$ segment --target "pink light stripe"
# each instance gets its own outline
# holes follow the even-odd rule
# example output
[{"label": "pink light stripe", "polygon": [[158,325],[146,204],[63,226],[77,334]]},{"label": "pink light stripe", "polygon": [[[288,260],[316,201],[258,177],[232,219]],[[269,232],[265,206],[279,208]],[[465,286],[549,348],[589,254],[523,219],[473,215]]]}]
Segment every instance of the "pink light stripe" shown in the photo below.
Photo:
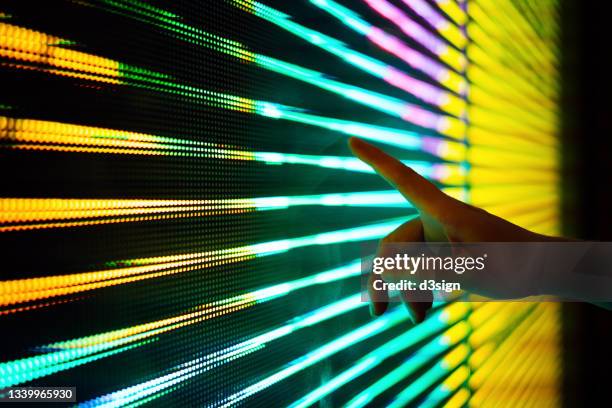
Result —
[{"label": "pink light stripe", "polygon": [[439,82],[447,78],[450,70],[443,65],[432,59],[427,57],[411,48],[395,36],[391,35],[376,27],[372,27],[370,31],[367,35],[368,39],[383,49],[399,58],[414,68],[421,71],[429,76]]},{"label": "pink light stripe", "polygon": [[444,118],[439,115],[429,111],[420,108],[415,105],[410,105],[406,104],[404,110],[401,115],[402,118],[415,124],[422,127],[432,129],[439,130],[445,126],[445,122]]},{"label": "pink light stripe", "polygon": [[422,0],[402,0],[404,4],[405,4],[412,9],[432,26],[438,30],[442,29],[449,25],[449,22],[439,13],[429,5],[426,1]]},{"label": "pink light stripe", "polygon": [[394,86],[405,91],[419,96],[424,101],[435,106],[440,106],[445,103],[448,99],[445,91],[442,91],[438,88],[424,82],[415,79],[392,67],[388,69],[387,75],[384,78],[385,81]]},{"label": "pink light stripe", "polygon": [[422,147],[423,151],[427,152],[435,156],[439,157],[442,152],[444,148],[444,142],[440,139],[426,136],[422,138]]},{"label": "pink light stripe", "polygon": [[396,25],[406,34],[418,42],[434,54],[440,55],[446,52],[448,45],[437,37],[421,27],[418,23],[415,22],[399,9],[388,2],[384,0],[364,0],[370,7],[391,21]]}]

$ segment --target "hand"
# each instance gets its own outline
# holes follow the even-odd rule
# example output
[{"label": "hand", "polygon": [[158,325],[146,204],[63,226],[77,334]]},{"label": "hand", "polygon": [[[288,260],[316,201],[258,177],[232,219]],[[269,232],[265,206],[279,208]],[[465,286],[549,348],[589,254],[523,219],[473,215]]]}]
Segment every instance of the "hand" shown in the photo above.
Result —
[{"label": "hand", "polygon": [[[349,145],[354,154],[369,165],[401,193],[419,211],[419,217],[405,223],[383,239],[381,243],[418,242],[522,242],[528,241],[541,242],[556,239],[531,232],[483,210],[460,201],[443,193],[436,186],[396,159],[370,144],[356,138],[350,138]],[[538,293],[523,293],[527,286],[523,279],[512,279],[514,287],[494,283],[496,277],[488,276],[487,279],[477,280],[472,279],[468,282],[462,282],[462,287],[474,293],[501,298],[511,298],[527,296]],[[388,308],[388,294],[382,295],[371,286],[377,279],[381,279],[380,275],[370,274],[368,286],[370,299],[377,299],[370,304],[371,314],[380,315]],[[432,302],[416,302],[410,299],[410,294],[406,290],[402,295],[402,300],[408,308],[416,322],[422,322]],[[421,294],[418,299],[424,299]],[[382,279],[386,280],[383,273]]]}]

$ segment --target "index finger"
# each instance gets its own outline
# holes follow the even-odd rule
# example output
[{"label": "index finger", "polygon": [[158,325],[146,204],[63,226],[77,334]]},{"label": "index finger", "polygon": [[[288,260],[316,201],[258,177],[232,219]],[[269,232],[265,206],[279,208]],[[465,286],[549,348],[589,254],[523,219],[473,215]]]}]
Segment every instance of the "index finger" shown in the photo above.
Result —
[{"label": "index finger", "polygon": [[371,166],[374,170],[391,184],[421,212],[425,212],[437,218],[444,212],[443,207],[449,198],[433,184],[405,165],[398,160],[374,146],[359,139],[354,137],[349,139],[349,145],[352,151],[357,157]]}]

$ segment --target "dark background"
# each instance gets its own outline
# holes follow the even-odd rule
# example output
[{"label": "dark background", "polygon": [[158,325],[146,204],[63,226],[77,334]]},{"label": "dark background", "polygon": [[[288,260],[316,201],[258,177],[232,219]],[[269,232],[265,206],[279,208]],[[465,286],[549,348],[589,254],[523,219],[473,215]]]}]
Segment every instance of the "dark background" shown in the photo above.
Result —
[{"label": "dark background", "polygon": [[[562,14],[561,43],[563,84],[562,104],[563,110],[561,115],[564,141],[564,223],[566,235],[583,239],[612,241],[612,216],[610,207],[612,180],[612,141],[611,121],[612,115],[611,71],[609,61],[611,24],[609,18],[612,5],[605,1],[562,0],[563,6]],[[612,312],[585,303],[570,303],[565,305],[565,318],[564,352],[565,374],[564,400],[567,406],[601,406],[601,401],[609,401],[609,373],[612,360]],[[74,180],[80,187],[90,185],[98,195],[115,196],[127,172],[130,177],[126,183],[131,188],[141,185],[146,187],[139,194],[144,194],[152,190],[149,183],[141,181],[149,177],[149,173],[139,173],[132,170],[139,166],[136,160],[99,163],[88,163],[72,162],[79,171],[60,166],[63,156],[48,155],[43,158],[49,166],[43,175],[51,181],[60,179],[66,191],[74,191],[68,181]],[[141,53],[133,53],[129,48],[131,43],[125,43],[126,50],[117,49],[119,42],[115,41],[110,44],[95,44],[104,36],[89,27],[76,25],[80,21],[92,21],[94,18],[71,19],[70,24],[63,24],[61,16],[63,10],[50,5],[49,10],[37,8],[37,13],[22,12],[14,14],[21,16],[30,16],[31,21],[25,21],[24,24],[60,32],[62,27],[66,30],[73,29],[76,33],[73,37],[80,38],[87,33],[90,51],[95,52],[98,48],[112,47],[113,52],[120,56],[123,52],[134,60],[140,57]],[[133,100],[125,98],[120,106],[105,106],[105,102],[112,99],[116,104],[117,96],[114,89],[108,89],[109,99],[100,98],[100,93],[96,92],[97,102],[95,110],[79,109],[83,122],[95,124],[96,117],[104,124],[110,121],[101,119],[101,115],[111,115],[117,128],[121,128],[132,121],[134,117],[128,109]],[[338,153],[340,145],[329,144],[313,145],[312,131],[305,127],[283,140],[282,148],[288,151],[304,151],[308,148],[314,149],[309,153]],[[105,319],[118,326],[120,319],[130,320],[142,310],[148,313],[151,309],[149,302],[156,301],[155,309],[169,313],[178,306],[173,303],[159,304],[157,296],[152,296],[148,290],[149,297],[142,300],[131,298],[130,305],[132,309],[129,314],[115,304],[116,310],[111,310],[117,320]],[[272,55],[280,51],[273,49],[266,49],[266,44],[274,44],[284,53],[290,48],[295,55],[286,56],[286,59],[295,60],[309,56],[312,50],[288,47],[283,41],[285,37],[290,45],[297,43],[288,36],[280,36],[275,32],[274,42],[265,40],[273,37],[271,33],[267,38],[265,33],[256,48]],[[285,94],[295,93],[317,99],[318,104],[327,103],[337,109],[340,116],[347,105],[334,98],[324,99],[297,82],[292,82],[282,87]],[[127,35],[126,31],[140,28],[130,25],[103,21],[111,38],[139,38],[140,31],[135,31],[134,35]],[[172,129],[178,115],[190,116],[190,112],[169,110],[155,113],[161,118],[152,132],[165,128]],[[183,191],[187,198],[192,192],[205,187],[199,184],[195,186],[185,186],[177,185],[172,177],[168,176],[163,187],[165,191],[172,191],[171,197]],[[60,119],[52,109],[53,105],[44,103],[45,99],[41,98],[23,108],[29,112],[46,112],[49,120]],[[130,229],[130,234],[135,237],[148,236],[149,242],[135,241],[145,249],[159,234],[159,227],[151,230]],[[99,235],[108,241],[107,250],[115,254],[119,251],[127,251],[132,248],[123,242],[113,242],[113,234]],[[13,177],[13,183],[5,183],[4,189],[14,188],[13,192],[15,196],[27,196],[27,192],[22,191],[23,186],[33,185]],[[75,325],[69,322],[58,322],[51,319],[45,319],[68,339],[69,330],[74,330]],[[94,96],[93,91],[72,88],[75,100],[73,108],[77,109],[80,102]],[[212,21],[210,25],[222,32],[250,24],[249,16],[244,15],[246,21],[233,25]],[[18,95],[9,92],[9,84],[14,78],[7,76],[0,88],[7,98],[14,96],[14,105],[24,106]],[[263,148],[273,144],[273,148],[278,148],[279,139],[273,131],[270,137],[259,136],[258,144]],[[99,297],[91,300],[92,308],[83,307],[83,313],[87,312],[88,321],[102,324],[91,318],[94,310],[102,310]],[[195,335],[204,335],[200,333],[190,333],[183,338],[171,337],[169,347],[190,343]],[[270,94],[275,76],[271,74],[265,81],[261,81],[264,74],[258,74],[258,78],[262,83],[263,93]],[[264,222],[265,230],[270,230],[270,225],[282,225],[286,230],[291,223],[283,220],[272,219]],[[332,59],[321,58],[321,63],[326,63],[320,70],[327,72],[333,72],[338,69],[334,64]],[[327,184],[323,181],[318,184],[320,190],[307,192],[318,193],[328,191],[338,191],[338,186]],[[241,68],[240,73],[228,75],[228,83],[235,83],[235,77],[249,78],[248,68]],[[193,229],[193,234],[202,234],[220,226],[216,225],[201,225]],[[167,173],[178,179],[185,179],[184,174],[191,169],[178,168]],[[237,195],[253,195],[252,186],[247,187],[235,186]],[[60,184],[43,183],[39,180],[37,186],[46,185],[49,190],[62,192]],[[305,18],[306,25],[316,25],[317,21],[307,21],[305,17],[309,7],[298,10],[299,5],[295,5],[296,11]],[[89,243],[77,232],[72,235],[72,242],[80,242],[84,248]],[[27,10],[34,2],[14,2],[11,7]],[[226,64],[219,55],[210,53],[210,59],[218,58],[220,67],[236,66],[231,61]],[[216,129],[220,135],[235,134],[242,134],[240,129],[225,129]],[[355,214],[346,211],[344,217],[336,222],[353,222]],[[12,160],[6,158],[0,167],[6,170],[5,175],[10,173]],[[313,378],[300,378],[293,381],[297,390],[300,384],[312,382]],[[114,182],[109,185],[83,183],[82,179],[88,182],[110,179]],[[25,258],[32,264],[43,261],[49,264],[49,258],[40,259],[32,256]],[[261,174],[249,168],[240,175],[242,178]],[[263,129],[264,124],[242,123],[242,127]],[[124,298],[127,293],[117,288],[113,299]],[[114,375],[120,377],[133,375],[134,371],[128,369]],[[60,104],[55,109],[59,112],[70,112],[71,117],[75,113]],[[57,91],[68,92],[64,83],[57,80]],[[48,91],[55,91],[56,82],[45,81]],[[40,320],[38,326],[32,326],[32,335],[33,339],[41,328]],[[346,178],[342,183],[347,192],[352,190],[351,184]],[[169,169],[171,163],[167,160],[160,159],[159,166],[166,165]],[[152,367],[133,365],[147,373]],[[245,325],[245,320],[235,321],[235,328]],[[351,78],[351,82],[364,83],[364,78]],[[183,231],[189,226],[181,224],[173,228]],[[298,312],[294,309],[286,308],[287,315],[292,315]],[[294,174],[283,173],[283,177],[295,180]],[[142,122],[137,124],[142,128],[148,122],[145,116]],[[32,158],[40,166],[41,155]],[[69,376],[74,373],[65,373],[68,382],[75,381]],[[313,185],[312,180],[304,180],[303,185]],[[58,169],[63,169],[63,178],[57,176]],[[163,231],[174,235],[175,229],[167,229]],[[90,251],[73,251],[82,256]],[[164,361],[158,361],[160,367],[169,365]],[[99,168],[104,169],[103,176],[98,177]],[[137,302],[141,302],[141,310],[133,306]],[[266,128],[259,135],[268,134],[270,129]],[[257,191],[260,196],[273,192]],[[355,182],[363,183],[363,177],[358,177]],[[18,264],[23,265],[25,259],[21,256]],[[154,52],[158,53],[165,47],[157,47]],[[303,258],[317,258],[307,253]],[[197,178],[210,174],[196,173]],[[187,299],[180,298],[181,308]],[[98,367],[110,370],[112,365]],[[208,15],[205,13],[198,13],[191,11],[194,15]],[[58,241],[57,245],[66,245],[65,241]],[[157,285],[160,291],[165,290],[163,285]],[[235,119],[223,123],[238,123]],[[184,2],[179,2],[175,7],[180,8]],[[189,285],[191,281],[185,280],[182,284]],[[254,361],[252,365],[261,364],[261,361]],[[277,320],[283,321],[284,316],[280,315]],[[170,56],[159,60],[172,60]],[[227,190],[228,184],[223,182],[223,187]],[[296,192],[287,190],[283,192],[288,194]],[[240,144],[241,140],[237,138],[234,143]],[[295,235],[299,235],[300,231],[292,231]],[[300,220],[300,216],[296,215],[293,219]],[[116,235],[127,234],[124,230]],[[229,235],[226,231],[218,236]],[[106,306],[103,310],[109,310],[110,304]],[[109,384],[108,388],[113,389],[114,384]],[[41,176],[32,173],[32,178]],[[82,191],[84,196],[88,196],[87,191]],[[185,244],[176,242],[177,247]],[[205,8],[205,1],[199,6]],[[263,324],[262,321],[249,324]],[[237,279],[241,286],[244,281]],[[182,67],[172,67],[173,71]],[[53,248],[49,248],[49,253],[53,253]],[[320,299],[312,299],[315,304]],[[309,344],[305,344],[302,348],[308,348]],[[334,329],[326,326],[327,331]],[[228,15],[237,15],[228,11]],[[163,71],[165,67],[156,67]],[[311,268],[317,270],[317,264]],[[308,305],[302,305],[305,311]],[[274,268],[273,264],[265,267]],[[301,271],[306,276],[307,270]],[[148,36],[156,34],[147,32]],[[25,180],[30,176],[24,174]],[[270,182],[271,186],[279,184]],[[218,12],[213,15],[224,15]],[[76,263],[73,257],[70,262]],[[79,95],[84,99],[76,99]],[[5,251],[10,254],[17,252]],[[184,67],[187,72],[190,67]],[[297,138],[302,133],[302,139]],[[171,247],[165,242],[165,247]],[[83,260],[84,264],[90,260]],[[272,311],[268,310],[270,317]]]},{"label": "dark background", "polygon": [[[611,190],[612,182],[612,129],[611,72],[609,63],[610,37],[610,24],[609,17],[612,6],[609,2],[570,0],[563,0],[562,5],[562,43],[563,67],[562,121],[565,152],[564,187],[564,218],[565,234],[583,239],[607,241],[612,240]],[[570,303],[565,305],[566,314],[564,343],[565,373],[565,406],[602,406],[602,401],[609,401],[609,375],[612,358],[612,312],[588,304]]]}]

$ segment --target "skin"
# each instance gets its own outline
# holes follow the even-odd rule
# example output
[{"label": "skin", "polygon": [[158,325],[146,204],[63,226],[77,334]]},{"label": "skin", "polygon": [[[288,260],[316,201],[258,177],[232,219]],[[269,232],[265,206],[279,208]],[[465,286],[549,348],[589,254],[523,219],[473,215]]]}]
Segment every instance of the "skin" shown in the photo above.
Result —
[{"label": "skin", "polygon": [[[418,211],[419,217],[405,223],[383,239],[381,243],[420,242],[532,242],[563,241],[566,239],[550,237],[534,233],[509,222],[482,209],[472,206],[447,195],[430,182],[411,169],[378,148],[357,138],[351,138],[348,143],[354,155],[369,165],[403,195]],[[496,276],[487,276],[486,279],[472,279],[468,282],[463,282],[461,286],[470,292],[500,299],[514,298],[541,294],[520,291],[529,286],[526,278],[522,281],[517,279],[514,287],[495,284]],[[384,273],[380,275],[370,274],[368,287],[371,301],[370,308],[371,314],[377,316],[383,314],[388,307],[388,294],[382,294],[372,288],[373,281],[380,279],[388,282],[402,278]],[[431,308],[432,302],[428,301],[411,301],[410,294],[403,292],[402,300],[417,323],[425,319],[427,310]]]}]

